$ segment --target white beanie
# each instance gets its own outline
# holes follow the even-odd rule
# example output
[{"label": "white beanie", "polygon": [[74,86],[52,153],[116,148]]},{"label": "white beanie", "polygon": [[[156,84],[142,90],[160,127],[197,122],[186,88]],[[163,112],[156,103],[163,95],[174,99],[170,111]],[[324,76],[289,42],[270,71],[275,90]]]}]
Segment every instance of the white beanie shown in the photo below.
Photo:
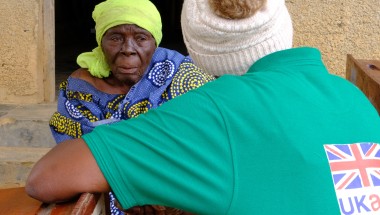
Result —
[{"label": "white beanie", "polygon": [[183,5],[181,19],[182,30],[184,41],[190,56],[198,66],[206,72],[215,76],[220,76],[224,74],[232,74],[241,75],[247,72],[250,66],[259,59],[271,53],[281,50],[287,49],[292,47],[293,32],[292,23],[290,16],[283,0],[268,0],[265,6],[250,17],[242,19],[228,19],[215,15],[209,4],[209,0],[185,0]]}]

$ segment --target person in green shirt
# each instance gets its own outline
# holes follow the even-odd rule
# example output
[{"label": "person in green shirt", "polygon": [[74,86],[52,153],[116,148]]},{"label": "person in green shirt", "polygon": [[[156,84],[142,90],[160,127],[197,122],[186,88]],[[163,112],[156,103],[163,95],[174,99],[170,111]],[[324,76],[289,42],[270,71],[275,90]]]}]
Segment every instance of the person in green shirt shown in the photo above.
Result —
[{"label": "person in green shirt", "polygon": [[169,206],[198,214],[289,214],[338,214],[373,213],[379,209],[376,205],[378,198],[380,154],[380,121],[378,113],[362,92],[349,81],[329,73],[322,61],[320,51],[311,47],[292,48],[292,23],[284,0],[184,0],[181,21],[184,40],[191,57],[198,66],[219,78],[168,102],[157,108],[130,120],[97,127],[90,133],[79,139],[64,142],[55,147],[35,165],[27,181],[26,190],[29,195],[44,202],[65,201],[82,192],[104,192],[112,190],[123,208],[148,204]]}]

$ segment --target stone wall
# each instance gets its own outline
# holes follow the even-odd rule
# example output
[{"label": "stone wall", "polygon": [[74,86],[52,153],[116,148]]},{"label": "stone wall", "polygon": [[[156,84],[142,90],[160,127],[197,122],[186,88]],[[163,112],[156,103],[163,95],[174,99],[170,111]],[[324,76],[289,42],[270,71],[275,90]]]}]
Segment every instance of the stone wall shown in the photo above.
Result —
[{"label": "stone wall", "polygon": [[286,3],[293,19],[294,33],[294,46],[311,46],[319,48],[323,54],[323,58],[330,72],[345,77],[345,71],[347,54],[352,54],[354,58],[363,59],[380,59],[380,0],[366,0],[362,1],[348,0],[319,0],[315,1],[307,0],[287,0]]},{"label": "stone wall", "polygon": [[[47,65],[52,63],[46,52],[54,53],[54,45],[50,42],[53,38],[48,36],[54,34],[54,28],[46,29],[48,23],[54,21],[54,17],[51,16],[55,10],[43,11],[51,6],[54,0],[25,0],[21,1],[13,0],[0,0],[0,27],[1,25],[0,37],[0,104],[17,104],[40,103],[49,100],[46,93],[46,89],[54,87],[54,83],[47,83],[48,75],[54,75],[54,70],[46,71]],[[50,14],[50,18],[45,16]],[[50,47],[46,46],[50,43]]]},{"label": "stone wall", "polygon": [[0,103],[11,103],[38,102],[42,100],[40,87],[42,86],[41,78],[39,77],[41,68],[39,66],[40,62],[38,48],[38,42],[41,31],[39,16],[40,11],[38,1],[33,1],[1,0],[0,7],[1,14],[0,17],[0,26],[3,26],[0,35]]}]

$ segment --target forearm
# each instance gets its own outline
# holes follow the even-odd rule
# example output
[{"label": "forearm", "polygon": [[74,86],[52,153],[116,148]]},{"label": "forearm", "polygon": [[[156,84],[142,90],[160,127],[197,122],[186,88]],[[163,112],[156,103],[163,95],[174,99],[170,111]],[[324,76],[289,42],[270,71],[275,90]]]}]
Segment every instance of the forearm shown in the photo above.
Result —
[{"label": "forearm", "polygon": [[55,147],[36,163],[29,176],[26,183],[26,192],[32,197],[44,202],[55,202],[67,200],[74,197],[83,192],[107,192],[110,190],[108,185],[95,160],[85,142],[81,139],[75,139],[73,140],[65,141]]}]

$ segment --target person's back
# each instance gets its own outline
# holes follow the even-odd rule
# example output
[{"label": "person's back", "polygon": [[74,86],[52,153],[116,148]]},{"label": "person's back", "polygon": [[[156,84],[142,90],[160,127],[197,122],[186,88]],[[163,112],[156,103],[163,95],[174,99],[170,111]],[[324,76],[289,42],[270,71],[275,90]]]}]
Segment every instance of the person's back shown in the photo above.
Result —
[{"label": "person's back", "polygon": [[[218,111],[209,118],[220,119],[216,122],[224,124],[225,129],[212,130],[218,126],[208,123],[203,126],[211,136],[219,136],[218,140],[230,145],[232,154],[231,159],[234,176],[231,180],[230,188],[234,190],[235,204],[231,205],[230,214],[300,214],[337,214],[338,202],[335,192],[327,155],[335,144],[351,144],[359,142],[375,142],[380,143],[380,123],[378,114],[360,90],[344,79],[329,74],[319,60],[320,56],[318,50],[307,48],[299,48],[270,55],[260,60],[244,76],[222,76],[218,82],[210,84],[202,88],[215,106],[209,108]],[[341,206],[346,206],[346,210],[351,210],[351,199],[341,199]],[[341,175],[354,173],[357,167],[353,166],[340,171]],[[364,204],[370,207],[369,199],[366,199]],[[304,63],[292,64],[295,59]],[[216,90],[221,88],[229,89],[223,92]],[[357,211],[357,206],[353,204],[352,209]],[[347,184],[342,190],[349,189]]]},{"label": "person's back", "polygon": [[[368,198],[362,202],[360,193],[376,188],[373,182],[356,187],[351,183],[358,183],[360,175],[355,175],[357,167],[353,166],[337,170],[333,165],[330,172],[329,158],[340,156],[360,165],[360,158],[338,151],[342,148],[360,148],[360,154],[364,154],[372,144],[363,142],[380,142],[380,120],[375,109],[361,91],[346,80],[328,73],[321,61],[320,52],[313,48],[304,47],[280,51],[262,58],[253,65],[244,76],[234,76],[226,75],[157,109],[128,122],[123,122],[123,126],[114,125],[95,130],[92,134],[83,137],[100,163],[100,168],[106,170],[106,176],[122,204],[129,204],[136,201],[142,204],[157,201],[165,205],[170,205],[200,214],[338,214],[339,205],[347,211],[372,209]],[[116,146],[123,141],[134,144],[128,146],[134,150],[104,147],[106,142]],[[126,189],[133,189],[139,196],[133,197],[120,194]],[[126,176],[122,173],[128,171],[144,175],[144,181],[138,177]],[[150,157],[150,162],[145,162],[134,156],[136,152]],[[168,177],[165,170],[159,172],[157,166],[163,166],[176,173]],[[124,171],[108,167],[121,164],[125,167]],[[357,192],[357,196],[347,196],[344,192]],[[147,192],[145,184],[149,184],[155,188]],[[380,153],[379,146],[375,144],[374,153]],[[106,157],[108,153],[116,156],[111,160]],[[362,166],[360,170],[374,167],[370,166]],[[346,177],[352,177],[352,182]]]}]

